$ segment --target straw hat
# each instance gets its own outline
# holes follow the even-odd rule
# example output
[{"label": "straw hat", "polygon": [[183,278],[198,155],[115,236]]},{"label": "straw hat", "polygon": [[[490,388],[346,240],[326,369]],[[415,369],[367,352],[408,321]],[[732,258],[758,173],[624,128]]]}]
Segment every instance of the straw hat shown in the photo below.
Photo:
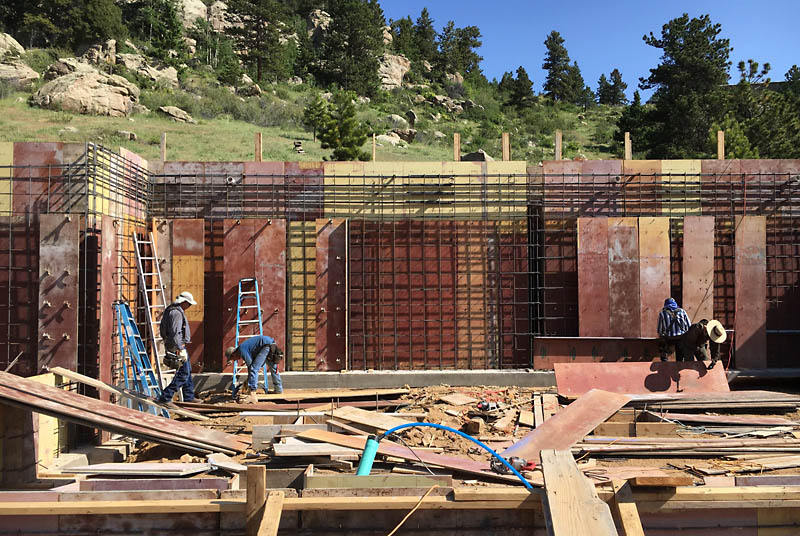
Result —
[{"label": "straw hat", "polygon": [[727,334],[724,328],[721,323],[717,320],[710,320],[706,326],[706,330],[709,337],[714,343],[720,344],[724,342],[727,338]]}]

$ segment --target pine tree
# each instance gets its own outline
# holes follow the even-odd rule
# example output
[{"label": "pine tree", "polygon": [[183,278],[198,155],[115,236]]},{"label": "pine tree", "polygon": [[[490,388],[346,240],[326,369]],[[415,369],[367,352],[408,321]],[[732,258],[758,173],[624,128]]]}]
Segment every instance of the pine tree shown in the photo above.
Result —
[{"label": "pine tree", "polygon": [[605,74],[601,74],[601,75],[598,81],[597,96],[597,103],[605,105],[611,104],[612,100],[612,96],[613,88],[611,84],[606,77]]},{"label": "pine tree", "polygon": [[[123,14],[131,31],[139,38],[148,43],[152,54],[164,60],[168,58],[168,50],[183,51],[185,47],[183,39],[183,28],[178,15],[178,6],[175,0],[141,0],[123,5]],[[207,22],[201,21],[209,27],[209,31],[213,32]]]},{"label": "pine tree", "polygon": [[797,65],[793,65],[787,72],[785,75],[785,79],[789,91],[799,97],[800,97],[800,69]]},{"label": "pine tree", "polygon": [[440,34],[438,42],[439,50],[437,61],[437,72],[441,77],[446,73],[460,72],[466,74],[473,72],[480,72],[479,65],[483,58],[474,51],[482,45],[480,39],[482,37],[479,28],[472,26],[457,29],[453,21],[449,21]]},{"label": "pine tree", "polygon": [[410,17],[406,17],[396,21],[391,21],[390,25],[392,29],[393,38],[392,45],[393,50],[413,61],[418,58],[414,36],[414,28],[413,23]]},{"label": "pine tree", "polygon": [[327,103],[323,100],[319,94],[316,94],[310,103],[305,107],[303,115],[303,121],[305,126],[312,129],[314,142],[315,141],[317,132],[329,119],[329,112]]},{"label": "pine tree", "polygon": [[360,149],[367,140],[367,128],[357,121],[355,107],[353,103],[355,96],[352,92],[338,92],[334,98],[334,104],[329,114],[324,117],[319,129],[320,140],[322,148],[333,149],[331,160],[342,161],[368,160],[371,156]]},{"label": "pine tree", "polygon": [[526,71],[522,66],[519,66],[516,72],[516,78],[511,86],[511,91],[509,103],[517,107],[522,107],[528,103],[533,94],[532,88],[533,84]]},{"label": "pine tree", "polygon": [[627,88],[627,84],[623,82],[621,74],[618,69],[615,68],[611,73],[611,83],[612,87],[611,96],[609,104],[616,106],[628,103],[625,95],[625,91]]},{"label": "pine tree", "polygon": [[431,62],[435,59],[437,51],[436,42],[436,32],[434,28],[434,21],[431,19],[427,8],[423,8],[420,15],[417,19],[414,28],[414,42],[415,48],[419,56],[418,60]]},{"label": "pine tree", "polygon": [[284,15],[281,2],[277,0],[229,0],[227,15],[229,21],[233,23],[227,31],[233,39],[244,63],[256,67],[256,77],[258,82],[262,81],[265,74],[269,73],[274,79],[288,76],[289,67],[287,63],[287,47],[294,44],[281,44],[280,26]]},{"label": "pine tree", "polygon": [[573,62],[568,68],[566,90],[562,100],[581,106],[586,107],[592,106],[595,102],[595,97],[594,93],[584,81],[577,62]]},{"label": "pine tree", "polygon": [[564,45],[564,40],[557,31],[551,31],[544,42],[546,49],[546,56],[542,67],[547,73],[544,85],[545,95],[556,101],[568,100],[570,89],[570,59],[567,51]]},{"label": "pine tree", "polygon": [[624,133],[629,131],[633,145],[637,152],[644,152],[647,148],[646,144],[650,136],[651,127],[648,123],[647,111],[642,103],[639,91],[635,91],[633,101],[629,106],[625,108],[617,123],[617,129],[614,134],[613,138],[619,150],[621,156],[622,148],[624,141]]}]

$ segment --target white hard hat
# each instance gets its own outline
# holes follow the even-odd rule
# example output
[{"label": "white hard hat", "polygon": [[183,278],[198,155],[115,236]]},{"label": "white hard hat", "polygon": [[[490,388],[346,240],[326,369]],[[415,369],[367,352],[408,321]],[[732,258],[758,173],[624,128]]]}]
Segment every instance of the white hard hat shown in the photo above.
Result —
[{"label": "white hard hat", "polygon": [[195,305],[198,303],[194,299],[192,294],[188,291],[184,291],[177,296],[173,303],[176,304],[180,304],[185,302],[191,305]]}]

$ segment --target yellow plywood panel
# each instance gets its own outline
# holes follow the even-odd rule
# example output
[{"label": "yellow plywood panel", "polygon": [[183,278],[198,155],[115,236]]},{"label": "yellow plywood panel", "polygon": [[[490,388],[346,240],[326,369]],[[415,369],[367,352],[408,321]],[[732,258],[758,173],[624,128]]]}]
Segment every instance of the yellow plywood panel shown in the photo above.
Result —
[{"label": "yellow plywood panel", "polygon": [[486,162],[487,180],[487,202],[490,214],[521,216],[527,215],[527,171],[525,162],[511,161]]},{"label": "yellow plywood panel", "polygon": [[11,178],[13,175],[13,142],[0,142],[0,215],[11,215],[12,207],[12,183]]},{"label": "yellow plywood panel", "polygon": [[172,262],[172,280],[173,288],[191,292],[198,304],[189,308],[185,311],[187,320],[192,321],[202,321],[204,316],[204,260],[202,256],[198,255],[173,255]]},{"label": "yellow plywood panel", "polygon": [[[46,416],[42,414],[34,414],[34,419],[38,419],[37,462],[43,466],[49,466],[54,459],[59,455],[62,450],[67,448],[68,444],[68,426],[66,422],[55,418]],[[64,384],[63,378],[52,373],[48,373],[27,378],[29,379],[48,386],[54,387]]]},{"label": "yellow plywood panel", "polygon": [[665,160],[661,162],[662,183],[664,191],[662,214],[678,216],[701,214],[700,191],[701,160]]},{"label": "yellow plywood panel", "polygon": [[316,328],[316,222],[301,222],[295,221],[289,223],[287,250],[287,273],[289,282],[288,325],[287,361],[289,370],[314,370],[316,350],[315,344]]}]

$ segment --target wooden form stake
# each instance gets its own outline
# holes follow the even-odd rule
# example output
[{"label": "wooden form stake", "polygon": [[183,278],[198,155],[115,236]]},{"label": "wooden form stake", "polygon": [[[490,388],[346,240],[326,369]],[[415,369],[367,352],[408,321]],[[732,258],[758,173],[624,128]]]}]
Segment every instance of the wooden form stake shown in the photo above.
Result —
[{"label": "wooden form stake", "polygon": [[266,504],[266,467],[263,465],[252,465],[247,467],[246,498],[246,536],[257,536],[264,516]]},{"label": "wooden form stake", "polygon": [[631,141],[630,132],[624,132],[624,160],[632,160],[632,145]]},{"label": "wooden form stake", "polygon": [[267,497],[263,517],[257,533],[260,536],[277,536],[284,502],[284,491],[270,491]]},{"label": "wooden form stake", "polygon": [[460,133],[454,133],[454,161],[460,161],[461,159],[461,153],[460,144],[461,142],[460,137]]},{"label": "wooden form stake", "polygon": [[262,133],[258,131],[255,135],[255,148],[254,152],[255,158],[253,159],[257,162],[261,162],[263,157],[262,148]]},{"label": "wooden form stake", "polygon": [[167,136],[165,132],[162,132],[161,137],[161,143],[160,147],[161,155],[161,161],[164,162],[166,161],[166,140]]},{"label": "wooden form stake", "polygon": [[717,160],[725,160],[725,135],[724,131],[720,130],[717,133]]},{"label": "wooden form stake", "polygon": [[377,134],[373,133],[372,138],[372,161],[376,161],[376,135]]},{"label": "wooden form stake", "polygon": [[555,135],[555,153],[554,160],[558,161],[562,160],[562,130],[556,130]]},{"label": "wooden form stake", "polygon": [[637,507],[632,495],[630,484],[626,481],[612,481],[612,485],[614,493],[613,499],[609,503],[612,509],[612,513],[617,519],[622,530],[619,536],[644,536],[644,533]]},{"label": "wooden form stake", "polygon": [[503,161],[511,161],[511,154],[510,137],[509,133],[505,132],[502,135],[502,149]]}]

